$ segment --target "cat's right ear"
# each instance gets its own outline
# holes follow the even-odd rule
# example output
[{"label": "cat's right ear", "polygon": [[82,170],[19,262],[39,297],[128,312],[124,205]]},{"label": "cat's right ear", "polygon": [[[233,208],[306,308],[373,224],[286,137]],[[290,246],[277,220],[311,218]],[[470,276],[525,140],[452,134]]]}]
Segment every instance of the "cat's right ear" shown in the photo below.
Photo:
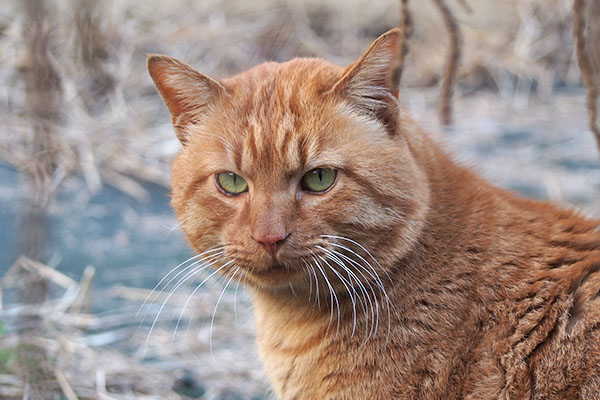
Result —
[{"label": "cat's right ear", "polygon": [[174,58],[162,55],[152,55],[147,55],[147,65],[148,71],[171,115],[173,125],[178,138],[184,146],[189,140],[186,134],[186,127],[198,120],[207,105],[215,101],[221,96],[226,94],[225,88],[217,81],[196,71],[190,66]]},{"label": "cat's right ear", "polygon": [[402,67],[401,62],[401,46],[402,34],[399,28],[395,28],[385,33],[375,40],[369,48],[360,58],[346,69],[330,91],[339,94],[348,99],[357,112],[377,119],[388,127],[390,134],[395,134],[397,130],[399,106],[397,101],[398,97],[400,75]]}]

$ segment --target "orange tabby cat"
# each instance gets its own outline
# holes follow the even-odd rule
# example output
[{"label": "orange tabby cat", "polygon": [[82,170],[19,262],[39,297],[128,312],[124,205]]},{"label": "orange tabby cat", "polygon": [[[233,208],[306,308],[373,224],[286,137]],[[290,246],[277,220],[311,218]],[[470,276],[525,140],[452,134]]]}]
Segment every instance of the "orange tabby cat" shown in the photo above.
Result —
[{"label": "orange tabby cat", "polygon": [[193,248],[215,262],[221,273],[246,283],[254,298],[260,354],[277,395],[283,399],[600,399],[600,223],[544,203],[525,200],[492,185],[455,163],[400,109],[396,96],[400,31],[392,30],[377,39],[360,59],[345,69],[318,59],[297,59],[284,63],[265,63],[231,78],[217,81],[170,57],[154,55],[148,58],[148,70],[170,112],[183,149],[174,163],[172,203]]}]

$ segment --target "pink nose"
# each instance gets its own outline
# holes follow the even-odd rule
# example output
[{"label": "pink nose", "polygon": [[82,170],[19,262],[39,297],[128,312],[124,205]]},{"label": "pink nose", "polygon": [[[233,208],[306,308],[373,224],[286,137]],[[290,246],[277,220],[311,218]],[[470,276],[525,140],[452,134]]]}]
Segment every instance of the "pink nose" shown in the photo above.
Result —
[{"label": "pink nose", "polygon": [[282,234],[266,235],[260,235],[254,238],[255,240],[263,244],[268,251],[273,255],[275,255],[277,251],[280,246],[290,234],[286,234],[280,233]]}]

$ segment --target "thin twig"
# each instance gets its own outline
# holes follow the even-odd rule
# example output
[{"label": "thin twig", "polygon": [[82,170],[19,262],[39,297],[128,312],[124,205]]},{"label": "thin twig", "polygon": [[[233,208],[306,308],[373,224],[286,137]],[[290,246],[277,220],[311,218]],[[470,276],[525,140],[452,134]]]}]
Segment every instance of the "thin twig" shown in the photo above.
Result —
[{"label": "thin twig", "polygon": [[55,369],[54,374],[59,385],[63,393],[68,400],[77,400],[78,398],[77,394],[75,392],[67,380],[64,375],[59,369]]},{"label": "thin twig", "polygon": [[440,119],[443,124],[447,125],[451,123],[452,115],[452,106],[451,101],[459,63],[461,56],[461,52],[462,36],[457,21],[444,0],[433,0],[440,11],[449,34],[450,42],[450,46],[442,86],[440,98]]},{"label": "thin twig", "polygon": [[399,68],[397,72],[397,82],[399,87],[401,80],[402,74],[404,70],[405,66],[405,60],[408,53],[409,49],[408,43],[413,34],[413,21],[408,4],[408,0],[401,0],[401,18],[400,27],[402,35],[401,42],[400,47],[401,45],[399,60]]},{"label": "thin twig", "polygon": [[[589,121],[589,127],[595,136],[599,152],[600,150],[600,129],[598,121],[598,107],[599,85],[600,77],[595,76],[593,67],[586,44],[586,11],[585,13],[586,4],[585,0],[575,0],[573,8],[573,29],[576,47],[576,51],[581,73],[582,81],[587,90],[586,94],[587,106]],[[597,2],[592,5],[598,7]]]}]

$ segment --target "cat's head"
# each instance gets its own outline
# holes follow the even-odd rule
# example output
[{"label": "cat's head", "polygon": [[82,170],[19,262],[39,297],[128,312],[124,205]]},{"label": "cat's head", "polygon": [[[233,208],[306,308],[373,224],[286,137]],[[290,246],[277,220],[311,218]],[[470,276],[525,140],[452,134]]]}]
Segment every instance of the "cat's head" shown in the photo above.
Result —
[{"label": "cat's head", "polygon": [[183,148],[173,164],[172,204],[190,243],[196,251],[222,255],[217,264],[225,274],[235,274],[255,287],[272,289],[294,287],[300,290],[316,275],[325,274],[336,288],[343,284],[336,274],[348,267],[359,280],[381,274],[408,251],[419,233],[428,205],[427,182],[412,153],[402,129],[397,99],[400,31],[392,30],[378,38],[360,59],[345,69],[319,59],[297,59],[284,63],[264,63],[236,76],[218,81],[200,73],[178,60],[165,56],[151,55],[148,59],[149,72],[171,114],[174,127]]}]

